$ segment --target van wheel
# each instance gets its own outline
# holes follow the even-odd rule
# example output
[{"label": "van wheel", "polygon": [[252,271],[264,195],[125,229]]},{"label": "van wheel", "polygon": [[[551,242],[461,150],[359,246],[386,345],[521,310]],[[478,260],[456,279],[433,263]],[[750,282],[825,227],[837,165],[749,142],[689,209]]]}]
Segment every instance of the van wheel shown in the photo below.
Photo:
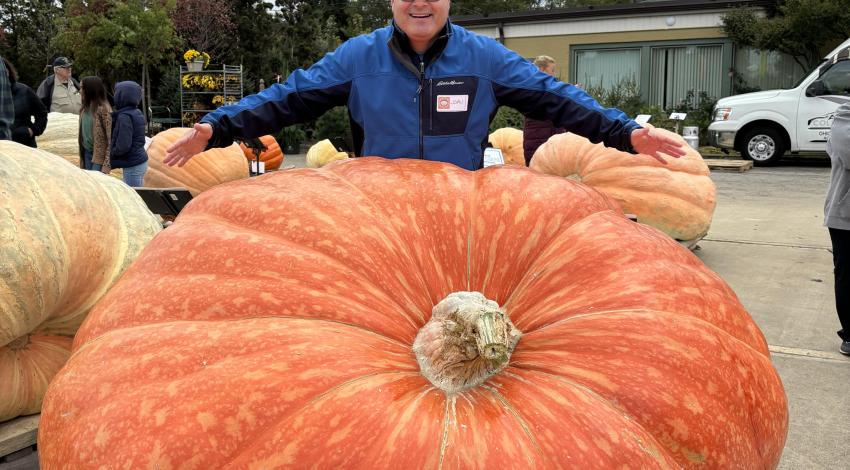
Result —
[{"label": "van wheel", "polygon": [[769,166],[777,163],[780,158],[786,151],[784,140],[779,132],[771,128],[755,128],[749,131],[743,139],[741,152],[744,157],[752,160],[755,166]]}]

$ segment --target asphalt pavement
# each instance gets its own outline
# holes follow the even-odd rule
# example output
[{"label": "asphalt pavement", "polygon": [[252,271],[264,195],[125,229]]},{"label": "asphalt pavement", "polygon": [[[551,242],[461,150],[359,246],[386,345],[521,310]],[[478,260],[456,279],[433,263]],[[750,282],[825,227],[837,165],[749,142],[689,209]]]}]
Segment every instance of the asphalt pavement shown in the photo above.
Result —
[{"label": "asphalt pavement", "polygon": [[823,225],[823,204],[829,180],[829,162],[825,158],[788,159],[778,167],[758,168],[742,173],[714,170],[711,175],[717,186],[717,206],[709,233],[699,244],[695,254],[732,287],[763,332],[770,347],[773,362],[782,380],[789,402],[790,421],[787,441],[779,468],[790,470],[849,469],[850,462],[850,358],[837,352],[840,342],[835,332],[840,328],[835,310],[831,245],[827,229]]}]

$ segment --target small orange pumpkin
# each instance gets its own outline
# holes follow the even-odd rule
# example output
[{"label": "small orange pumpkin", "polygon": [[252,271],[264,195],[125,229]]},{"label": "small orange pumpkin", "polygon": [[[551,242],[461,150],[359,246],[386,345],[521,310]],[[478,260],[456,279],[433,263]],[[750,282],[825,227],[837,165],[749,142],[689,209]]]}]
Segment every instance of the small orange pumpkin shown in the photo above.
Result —
[{"label": "small orange pumpkin", "polygon": [[[260,153],[260,161],[264,163],[266,170],[274,170],[278,169],[284,160],[285,156],[275,138],[270,135],[266,135],[259,138],[259,139],[266,148],[266,150]],[[255,161],[256,157],[253,149],[248,147],[244,143],[240,143],[240,146],[246,158],[250,161]]]}]

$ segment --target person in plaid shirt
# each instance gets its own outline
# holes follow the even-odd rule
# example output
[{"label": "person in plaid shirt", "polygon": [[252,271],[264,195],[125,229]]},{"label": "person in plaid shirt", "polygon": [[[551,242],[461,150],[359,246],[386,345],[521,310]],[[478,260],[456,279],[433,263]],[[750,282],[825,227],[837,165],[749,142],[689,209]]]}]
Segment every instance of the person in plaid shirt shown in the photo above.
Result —
[{"label": "person in plaid shirt", "polygon": [[2,61],[0,61],[0,140],[11,140],[11,130],[14,119],[14,109],[11,88],[8,73]]}]

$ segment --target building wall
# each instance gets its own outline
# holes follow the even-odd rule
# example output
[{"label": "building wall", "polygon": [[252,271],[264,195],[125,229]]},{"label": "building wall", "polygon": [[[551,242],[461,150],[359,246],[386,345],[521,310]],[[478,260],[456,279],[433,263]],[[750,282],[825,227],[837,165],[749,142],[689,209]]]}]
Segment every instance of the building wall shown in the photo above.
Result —
[{"label": "building wall", "polygon": [[567,35],[505,38],[505,46],[525,57],[535,57],[539,55],[548,55],[556,59],[556,75],[560,79],[565,81],[569,79],[570,53],[570,47],[576,45],[605,44],[613,44],[637,42],[665,41],[726,38],[720,28],[694,28],[692,29],[679,29],[644,31],[613,32]]}]

